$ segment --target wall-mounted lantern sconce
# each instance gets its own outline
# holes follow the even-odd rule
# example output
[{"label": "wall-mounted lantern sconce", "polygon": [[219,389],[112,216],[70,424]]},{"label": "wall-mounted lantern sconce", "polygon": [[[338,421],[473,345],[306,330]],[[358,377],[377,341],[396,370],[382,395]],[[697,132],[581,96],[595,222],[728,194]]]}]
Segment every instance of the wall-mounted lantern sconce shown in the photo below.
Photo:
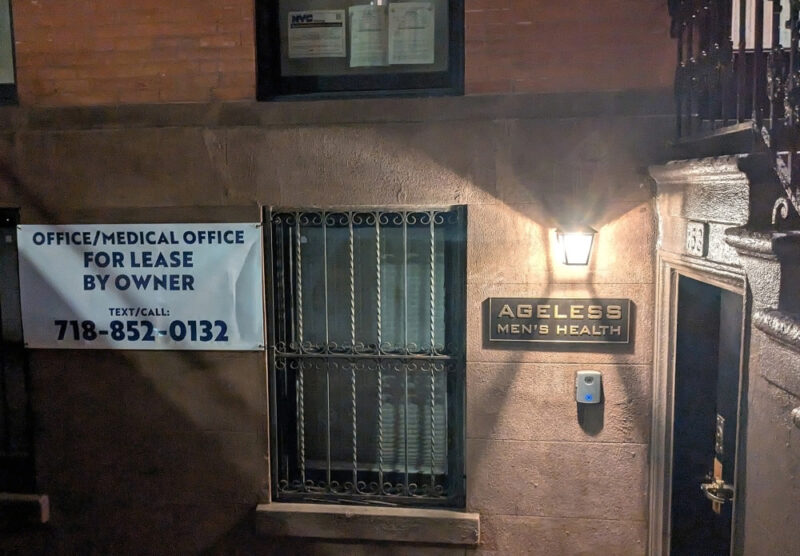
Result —
[{"label": "wall-mounted lantern sconce", "polygon": [[592,227],[585,226],[557,229],[556,234],[559,246],[563,256],[563,263],[566,265],[588,265],[595,234],[598,233]]}]

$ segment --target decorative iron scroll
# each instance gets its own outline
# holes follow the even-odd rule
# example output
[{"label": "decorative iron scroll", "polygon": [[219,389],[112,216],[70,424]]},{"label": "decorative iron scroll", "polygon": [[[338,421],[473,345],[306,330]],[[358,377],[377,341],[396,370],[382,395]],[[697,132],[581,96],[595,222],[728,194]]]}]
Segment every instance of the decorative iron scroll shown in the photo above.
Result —
[{"label": "decorative iron scroll", "polygon": [[[303,493],[310,495],[353,495],[428,498],[442,498],[446,496],[445,485],[446,481],[445,470],[439,467],[444,459],[444,445],[438,447],[434,431],[429,432],[429,452],[424,454],[416,453],[416,459],[423,461],[422,469],[418,464],[410,471],[384,461],[387,429],[383,414],[387,400],[382,390],[384,382],[393,379],[397,381],[419,378],[417,385],[444,383],[447,373],[455,372],[456,367],[453,362],[409,360],[371,360],[357,359],[341,360],[318,358],[309,361],[298,358],[276,358],[276,371],[296,376],[315,375],[329,381],[331,376],[370,373],[376,377],[378,400],[376,422],[370,424],[376,428],[376,460],[367,465],[357,461],[358,447],[356,436],[352,440],[353,458],[350,470],[345,469],[344,461],[319,460],[309,462],[303,444],[305,435],[299,433],[304,427],[297,428],[300,444],[297,468],[278,480],[277,487],[282,494]],[[301,402],[297,407],[299,421],[303,423],[306,409]],[[432,389],[429,410],[434,411],[435,397]],[[299,400],[306,396],[301,387],[297,394]],[[404,404],[406,400],[392,400],[393,405]],[[327,400],[327,406],[337,401]]]}]

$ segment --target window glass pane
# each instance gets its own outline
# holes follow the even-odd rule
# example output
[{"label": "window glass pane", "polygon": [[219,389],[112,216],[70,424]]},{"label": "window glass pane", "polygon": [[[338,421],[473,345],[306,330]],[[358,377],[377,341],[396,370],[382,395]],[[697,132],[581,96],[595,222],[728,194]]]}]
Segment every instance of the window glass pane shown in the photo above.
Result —
[{"label": "window glass pane", "polygon": [[355,321],[356,341],[365,347],[375,349],[377,345],[377,271],[378,267],[376,247],[376,232],[373,220],[368,221],[362,218],[359,224],[354,226]]},{"label": "window glass pane", "polygon": [[382,309],[381,313],[382,335],[382,342],[386,351],[399,351],[405,346],[405,332],[404,281],[403,268],[404,262],[402,225],[385,225],[381,231],[382,274],[381,287]]},{"label": "window glass pane", "polygon": [[15,81],[13,59],[13,44],[12,40],[9,2],[0,0],[0,83],[5,84],[13,84]]},{"label": "window glass pane", "polygon": [[314,345],[324,345],[326,340],[325,331],[326,324],[324,319],[325,311],[324,266],[324,250],[322,228],[310,225],[303,225],[300,229],[300,244],[302,279],[303,340]]},{"label": "window glass pane", "polygon": [[387,74],[447,71],[449,51],[449,11],[448,0],[435,0],[392,2],[387,0],[280,0],[278,13],[281,51],[281,75],[286,76],[340,76],[364,74]]}]

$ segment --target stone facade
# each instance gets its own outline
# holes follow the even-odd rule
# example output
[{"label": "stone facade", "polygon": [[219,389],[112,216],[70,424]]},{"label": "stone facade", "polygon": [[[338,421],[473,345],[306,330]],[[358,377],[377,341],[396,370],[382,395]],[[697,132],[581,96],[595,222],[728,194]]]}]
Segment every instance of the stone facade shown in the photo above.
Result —
[{"label": "stone facade", "polygon": [[[264,207],[421,206],[466,205],[467,213],[466,509],[480,515],[481,537],[478,546],[433,544],[413,535],[398,544],[338,537],[332,540],[257,535],[256,505],[270,503],[269,401],[264,353],[30,350],[29,361],[38,490],[51,496],[51,518],[48,526],[0,538],[0,552],[73,554],[204,553],[235,554],[641,554],[646,553],[654,316],[656,216],[648,165],[661,163],[673,126],[671,97],[674,57],[666,5],[660,0],[535,1],[521,0],[465,0],[465,97],[255,103],[257,43],[254,0],[64,1],[12,0],[18,89],[21,107],[0,109],[0,207],[20,207],[22,223],[226,222],[259,219]],[[497,349],[485,341],[486,298],[494,296],[619,297],[632,299],[632,339],[628,345]],[[569,268],[557,262],[553,228],[577,218],[599,230],[589,267]],[[604,373],[604,402],[586,410],[574,403],[574,373],[595,368]]]},{"label": "stone facade", "polygon": [[[264,353],[41,351],[30,352],[39,488],[51,496],[52,522],[36,541],[53,553],[145,553],[187,552],[248,553],[525,554],[538,549],[554,554],[644,554],[647,536],[648,445],[650,440],[655,216],[647,164],[660,161],[672,124],[665,98],[628,95],[530,96],[271,104],[205,105],[119,109],[8,109],[3,111],[1,204],[20,207],[23,223],[223,221],[259,214],[259,206],[418,206],[465,204],[468,212],[467,333],[467,510],[481,514],[481,543],[475,548],[255,537],[252,514],[257,502],[269,502],[268,404]],[[497,349],[484,342],[484,302],[489,296],[620,297],[633,299],[633,336],[630,345],[531,349]],[[552,227],[577,210],[600,232],[590,266],[567,269],[556,260]],[[584,412],[574,402],[574,372],[586,368],[601,370],[605,378],[605,402]]]},{"label": "stone facade", "polygon": [[[736,155],[673,161],[650,170],[657,183],[657,201],[660,227],[659,248],[660,272],[670,268],[711,281],[733,284],[745,294],[747,302],[744,327],[743,401],[740,409],[739,458],[736,465],[735,554],[794,554],[800,550],[800,534],[790,524],[797,520],[796,502],[800,497],[794,478],[800,469],[800,420],[795,418],[795,408],[800,407],[800,325],[797,320],[798,302],[797,287],[800,244],[797,232],[778,232],[768,221],[778,190],[766,156],[740,154]],[[656,355],[654,387],[656,391],[652,457],[657,460],[651,493],[651,551],[656,552],[667,543],[660,538],[660,512],[660,474],[668,463],[660,462],[659,444],[670,435],[662,427],[671,420],[663,413],[670,391],[664,365],[665,347],[659,348]],[[706,255],[698,258],[686,253],[685,236],[688,222],[702,222],[708,224],[708,247]],[[665,294],[660,300],[657,340],[666,347],[671,312]],[[669,287],[662,278],[662,291]]]}]

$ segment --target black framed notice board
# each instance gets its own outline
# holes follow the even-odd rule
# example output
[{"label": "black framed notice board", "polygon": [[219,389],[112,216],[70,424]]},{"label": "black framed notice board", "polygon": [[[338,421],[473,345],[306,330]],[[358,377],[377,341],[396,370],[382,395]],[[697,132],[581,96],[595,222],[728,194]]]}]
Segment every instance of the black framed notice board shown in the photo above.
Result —
[{"label": "black framed notice board", "polygon": [[262,0],[256,3],[256,26],[258,81],[258,100],[294,97],[405,96],[463,94],[464,0],[391,1],[387,0]]}]

